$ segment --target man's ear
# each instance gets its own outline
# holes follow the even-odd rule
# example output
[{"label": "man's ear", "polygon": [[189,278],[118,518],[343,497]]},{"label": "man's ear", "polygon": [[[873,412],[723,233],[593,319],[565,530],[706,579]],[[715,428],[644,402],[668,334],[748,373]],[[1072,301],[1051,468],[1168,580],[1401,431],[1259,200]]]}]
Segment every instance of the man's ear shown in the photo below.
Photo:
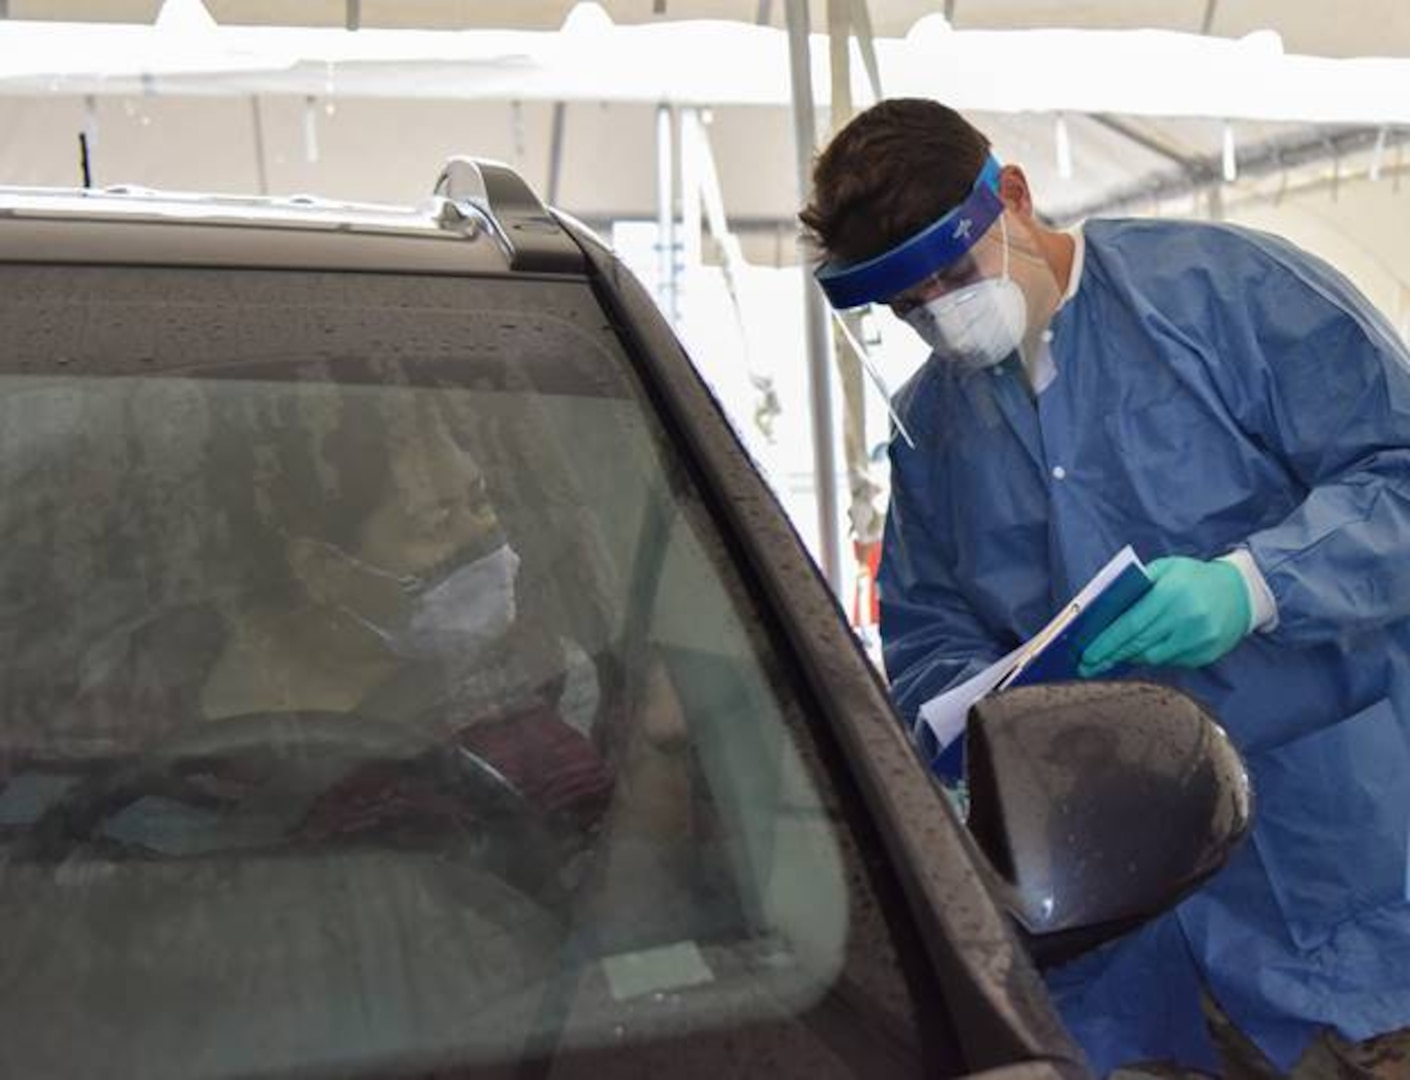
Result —
[{"label": "man's ear", "polygon": [[1025,217],[1031,217],[1033,213],[1033,204],[1030,190],[1026,177],[1021,168],[1015,165],[1004,165],[999,172],[999,194],[1007,209]]}]

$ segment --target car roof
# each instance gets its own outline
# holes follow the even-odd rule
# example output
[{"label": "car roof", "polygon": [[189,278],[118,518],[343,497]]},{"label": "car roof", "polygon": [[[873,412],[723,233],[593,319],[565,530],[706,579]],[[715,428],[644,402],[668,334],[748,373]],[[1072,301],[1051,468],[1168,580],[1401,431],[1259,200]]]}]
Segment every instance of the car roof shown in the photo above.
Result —
[{"label": "car roof", "polygon": [[459,157],[446,165],[433,193],[415,207],[338,201],[303,195],[281,197],[187,193],[121,185],[98,189],[0,187],[0,261],[284,268],[467,274],[583,274],[582,253],[519,176],[500,164]]}]

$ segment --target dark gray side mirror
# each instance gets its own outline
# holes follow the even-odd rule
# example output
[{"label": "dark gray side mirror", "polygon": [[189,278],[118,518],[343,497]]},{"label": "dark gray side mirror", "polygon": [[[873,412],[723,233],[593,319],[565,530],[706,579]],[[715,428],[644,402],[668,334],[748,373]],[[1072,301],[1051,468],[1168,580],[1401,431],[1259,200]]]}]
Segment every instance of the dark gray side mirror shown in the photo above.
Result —
[{"label": "dark gray side mirror", "polygon": [[1134,682],[1096,682],[1024,687],[978,702],[969,719],[966,753],[970,830],[1004,882],[1008,907],[1027,935],[1039,964],[1058,963],[1115,937],[1168,908],[1222,867],[1250,825],[1251,789],[1241,758],[1212,716],[1189,697],[1168,687]]}]

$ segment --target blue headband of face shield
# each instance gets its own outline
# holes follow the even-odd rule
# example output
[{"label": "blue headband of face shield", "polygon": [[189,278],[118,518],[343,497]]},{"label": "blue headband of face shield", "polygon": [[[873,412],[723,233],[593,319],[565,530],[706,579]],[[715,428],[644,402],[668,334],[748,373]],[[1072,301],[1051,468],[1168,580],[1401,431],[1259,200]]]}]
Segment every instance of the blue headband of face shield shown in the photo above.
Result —
[{"label": "blue headband of face shield", "polygon": [[962,257],[982,236],[1003,211],[1003,204],[998,194],[999,162],[991,155],[986,160],[972,188],[964,200],[936,221],[890,250],[862,262],[846,265],[825,263],[815,270],[815,276],[834,309],[844,310],[875,302],[883,302],[914,286]]}]

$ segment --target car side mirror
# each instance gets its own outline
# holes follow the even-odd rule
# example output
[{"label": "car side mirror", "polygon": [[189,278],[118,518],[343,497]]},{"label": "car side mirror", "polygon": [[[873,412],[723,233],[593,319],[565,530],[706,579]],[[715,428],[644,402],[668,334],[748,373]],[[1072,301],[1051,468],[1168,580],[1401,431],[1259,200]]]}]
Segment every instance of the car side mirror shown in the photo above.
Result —
[{"label": "car side mirror", "polygon": [[1168,687],[1135,682],[1093,682],[1024,687],[981,700],[970,714],[966,750],[970,831],[1002,879],[1006,905],[1026,933],[1035,960],[1041,965],[1060,963],[1124,933],[1173,905],[1223,866],[1249,827],[1252,801],[1249,778],[1239,755],[1212,716],[1188,696]]}]

